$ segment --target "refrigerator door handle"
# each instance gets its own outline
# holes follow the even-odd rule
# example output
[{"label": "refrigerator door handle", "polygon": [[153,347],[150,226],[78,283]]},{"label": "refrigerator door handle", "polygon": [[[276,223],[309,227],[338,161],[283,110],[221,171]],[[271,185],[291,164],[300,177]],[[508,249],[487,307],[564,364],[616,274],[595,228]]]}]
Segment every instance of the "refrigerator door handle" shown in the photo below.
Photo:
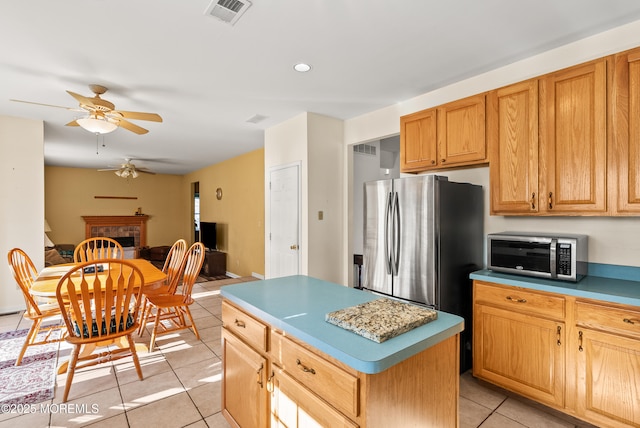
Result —
[{"label": "refrigerator door handle", "polygon": [[394,276],[398,275],[399,268],[400,254],[401,227],[400,216],[400,211],[398,197],[398,193],[394,191],[393,210],[393,242],[394,242],[392,271]]},{"label": "refrigerator door handle", "polygon": [[393,243],[393,237],[389,235],[392,231],[390,227],[390,220],[392,220],[392,193],[390,192],[387,197],[385,211],[384,234],[384,250],[386,269],[387,274],[392,274],[392,255],[390,249],[390,237]]}]

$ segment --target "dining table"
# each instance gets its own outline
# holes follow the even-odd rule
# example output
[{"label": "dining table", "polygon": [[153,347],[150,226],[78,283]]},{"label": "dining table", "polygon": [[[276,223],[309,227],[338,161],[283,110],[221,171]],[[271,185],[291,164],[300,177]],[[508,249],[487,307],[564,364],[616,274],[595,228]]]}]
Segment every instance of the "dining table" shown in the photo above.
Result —
[{"label": "dining table", "polygon": [[[35,297],[42,299],[47,299],[56,300],[56,292],[59,281],[64,275],[80,263],[65,263],[44,268],[39,272],[30,289],[30,293]],[[126,259],[126,261],[131,263],[140,270],[144,281],[143,290],[155,288],[163,284],[166,278],[166,274],[146,259]],[[129,346],[126,336],[118,339],[83,345],[80,355],[83,356],[90,355],[96,348],[113,344],[122,348],[128,348]],[[64,361],[58,368],[58,374],[66,373],[69,361]],[[137,342],[135,345],[137,352],[148,352],[147,346]]]}]

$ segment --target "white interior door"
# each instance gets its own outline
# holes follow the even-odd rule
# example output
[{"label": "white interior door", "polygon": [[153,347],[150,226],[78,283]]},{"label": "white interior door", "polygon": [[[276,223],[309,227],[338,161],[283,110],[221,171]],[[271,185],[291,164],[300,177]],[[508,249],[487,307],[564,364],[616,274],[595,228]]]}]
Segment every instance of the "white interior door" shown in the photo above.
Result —
[{"label": "white interior door", "polygon": [[275,167],[271,169],[269,177],[270,183],[269,193],[270,207],[270,235],[269,239],[270,251],[270,272],[269,277],[273,278],[299,274],[300,258],[300,199],[299,190],[300,184],[299,165],[290,165],[282,167]]}]

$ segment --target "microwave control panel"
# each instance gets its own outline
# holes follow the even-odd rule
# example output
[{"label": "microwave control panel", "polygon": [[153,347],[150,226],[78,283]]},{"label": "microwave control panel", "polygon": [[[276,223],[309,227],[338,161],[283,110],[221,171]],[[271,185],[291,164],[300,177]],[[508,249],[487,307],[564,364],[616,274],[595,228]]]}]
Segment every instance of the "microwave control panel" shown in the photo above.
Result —
[{"label": "microwave control panel", "polygon": [[572,251],[572,247],[571,244],[559,243],[557,251],[557,274],[571,276],[572,259],[571,255]]}]

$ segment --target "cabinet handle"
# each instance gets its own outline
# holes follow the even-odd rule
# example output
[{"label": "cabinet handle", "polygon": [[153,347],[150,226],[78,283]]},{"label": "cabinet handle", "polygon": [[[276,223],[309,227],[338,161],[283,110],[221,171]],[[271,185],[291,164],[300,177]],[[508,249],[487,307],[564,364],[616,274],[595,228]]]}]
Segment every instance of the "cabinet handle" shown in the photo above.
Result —
[{"label": "cabinet handle", "polygon": [[552,200],[552,192],[549,192],[548,202],[549,208],[550,209],[554,208],[553,207]]},{"label": "cabinet handle", "polygon": [[435,165],[436,163],[436,161],[435,160],[431,160],[431,165]]},{"label": "cabinet handle", "polygon": [[515,298],[511,296],[506,296],[506,300],[513,301],[511,302],[518,303],[525,303],[528,301],[525,299],[523,299],[515,297]]},{"label": "cabinet handle", "polygon": [[531,200],[531,209],[535,209],[535,193],[536,192],[532,193]]},{"label": "cabinet handle", "polygon": [[557,326],[557,345],[560,346],[561,346],[561,326]]},{"label": "cabinet handle", "polygon": [[245,322],[237,319],[235,319],[234,324],[238,327],[242,328],[246,328],[246,326]]},{"label": "cabinet handle", "polygon": [[260,388],[263,388],[262,375],[262,371],[264,367],[264,366],[262,363],[260,367],[257,371],[257,382],[260,386]]},{"label": "cabinet handle", "polygon": [[446,161],[446,159],[442,159],[441,162],[441,163],[445,163]]},{"label": "cabinet handle", "polygon": [[623,322],[634,325],[637,323],[640,323],[640,320],[638,319],[631,319],[625,318],[624,317]]},{"label": "cabinet handle", "polygon": [[579,331],[579,345],[578,350],[581,352],[583,352],[583,345],[582,347],[583,339],[583,332],[581,331]]},{"label": "cabinet handle", "polygon": [[316,375],[314,374],[316,374],[315,370],[304,365],[303,365],[299,359],[296,360],[297,365],[302,371]]},{"label": "cabinet handle", "polygon": [[274,371],[273,370],[271,374],[268,378],[267,383],[267,391],[271,393],[274,391],[273,384],[273,379],[275,375]]}]

